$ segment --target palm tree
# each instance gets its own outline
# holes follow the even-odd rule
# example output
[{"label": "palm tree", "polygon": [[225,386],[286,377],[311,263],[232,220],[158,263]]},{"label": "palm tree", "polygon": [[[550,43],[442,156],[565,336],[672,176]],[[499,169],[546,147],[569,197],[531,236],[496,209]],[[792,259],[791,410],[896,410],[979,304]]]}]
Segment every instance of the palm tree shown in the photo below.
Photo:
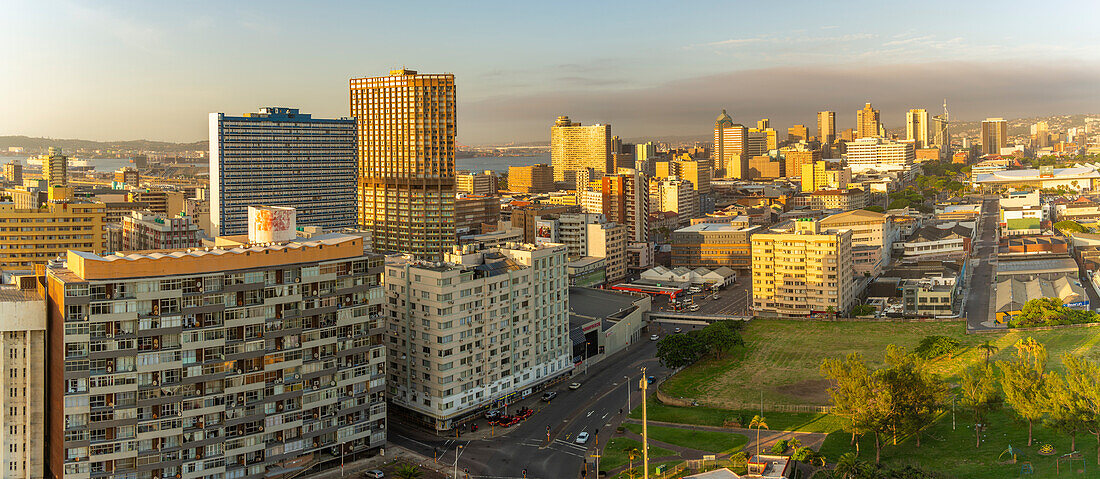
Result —
[{"label": "palm tree", "polygon": [[396,472],[396,476],[400,479],[420,479],[422,476],[422,472],[419,467],[411,464],[402,464]]},{"label": "palm tree", "polygon": [[834,472],[842,478],[847,479],[860,468],[860,462],[855,454],[851,452],[849,452],[840,456],[834,470]]},{"label": "palm tree", "polygon": [[988,340],[987,340],[977,347],[977,348],[984,351],[985,357],[985,361],[988,365],[991,355],[996,353],[999,349],[999,347],[993,344]]},{"label": "palm tree", "polygon": [[760,429],[767,428],[766,420],[763,416],[759,415],[755,415],[749,425],[749,429],[756,428],[757,430],[757,439],[756,443],[757,447],[757,456],[761,455],[760,454]]}]

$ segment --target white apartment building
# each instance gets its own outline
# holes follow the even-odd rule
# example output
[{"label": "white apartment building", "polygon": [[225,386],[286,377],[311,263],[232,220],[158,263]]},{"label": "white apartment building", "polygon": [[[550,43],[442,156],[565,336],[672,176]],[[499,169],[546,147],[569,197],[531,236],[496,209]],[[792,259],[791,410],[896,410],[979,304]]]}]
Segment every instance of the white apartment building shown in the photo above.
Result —
[{"label": "white apartment building", "polygon": [[907,169],[914,163],[916,158],[914,145],[913,141],[899,141],[874,137],[869,138],[863,138],[847,143],[847,166],[854,172],[860,172],[868,170],[886,171],[901,170]]},{"label": "white apartment building", "polygon": [[478,250],[472,245],[457,247],[438,264],[399,257],[387,258],[385,279],[388,331],[390,400],[397,409],[414,420],[443,432],[478,416],[483,410],[509,404],[538,390],[541,385],[571,370],[572,345],[569,339],[569,308],[566,246],[549,243],[540,245],[515,245],[499,248]]},{"label": "white apartment building", "polygon": [[34,290],[5,286],[0,288],[0,393],[0,446],[3,452],[0,475],[4,479],[31,479],[44,477],[45,454],[45,363],[46,305]]}]

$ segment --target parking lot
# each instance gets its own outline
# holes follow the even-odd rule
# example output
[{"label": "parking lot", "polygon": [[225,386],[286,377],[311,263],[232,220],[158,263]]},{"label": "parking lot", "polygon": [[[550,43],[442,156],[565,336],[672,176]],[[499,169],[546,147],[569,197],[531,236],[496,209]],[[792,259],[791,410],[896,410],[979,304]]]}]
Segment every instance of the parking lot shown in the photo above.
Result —
[{"label": "parking lot", "polygon": [[[709,292],[698,293],[690,295],[691,303],[699,306],[698,311],[689,311],[698,314],[739,316],[751,314],[751,293],[747,278],[734,284],[726,286],[715,293]],[[666,296],[657,296],[653,302],[653,311],[673,311]],[[718,299],[712,299],[717,293]],[[688,297],[683,295],[680,299]],[[681,310],[688,313],[688,310]]]}]

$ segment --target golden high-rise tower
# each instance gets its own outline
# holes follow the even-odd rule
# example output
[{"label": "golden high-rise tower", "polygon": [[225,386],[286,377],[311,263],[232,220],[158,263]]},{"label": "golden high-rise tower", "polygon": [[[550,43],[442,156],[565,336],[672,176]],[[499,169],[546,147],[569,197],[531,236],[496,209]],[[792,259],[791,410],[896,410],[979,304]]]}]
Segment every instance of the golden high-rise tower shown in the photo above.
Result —
[{"label": "golden high-rise tower", "polygon": [[350,110],[358,125],[358,189],[359,223],[362,228],[371,231],[374,251],[407,253],[417,258],[437,259],[454,244],[455,159],[456,113],[454,74],[419,74],[411,69],[391,70],[389,76],[350,79]]}]

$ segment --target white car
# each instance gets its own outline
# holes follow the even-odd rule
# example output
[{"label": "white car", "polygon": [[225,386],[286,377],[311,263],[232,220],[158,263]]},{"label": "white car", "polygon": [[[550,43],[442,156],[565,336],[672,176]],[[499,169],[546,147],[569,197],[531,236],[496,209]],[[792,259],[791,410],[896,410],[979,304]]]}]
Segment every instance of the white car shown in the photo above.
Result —
[{"label": "white car", "polygon": [[589,434],[586,432],[582,432],[577,435],[575,442],[577,444],[585,444],[589,438]]}]

